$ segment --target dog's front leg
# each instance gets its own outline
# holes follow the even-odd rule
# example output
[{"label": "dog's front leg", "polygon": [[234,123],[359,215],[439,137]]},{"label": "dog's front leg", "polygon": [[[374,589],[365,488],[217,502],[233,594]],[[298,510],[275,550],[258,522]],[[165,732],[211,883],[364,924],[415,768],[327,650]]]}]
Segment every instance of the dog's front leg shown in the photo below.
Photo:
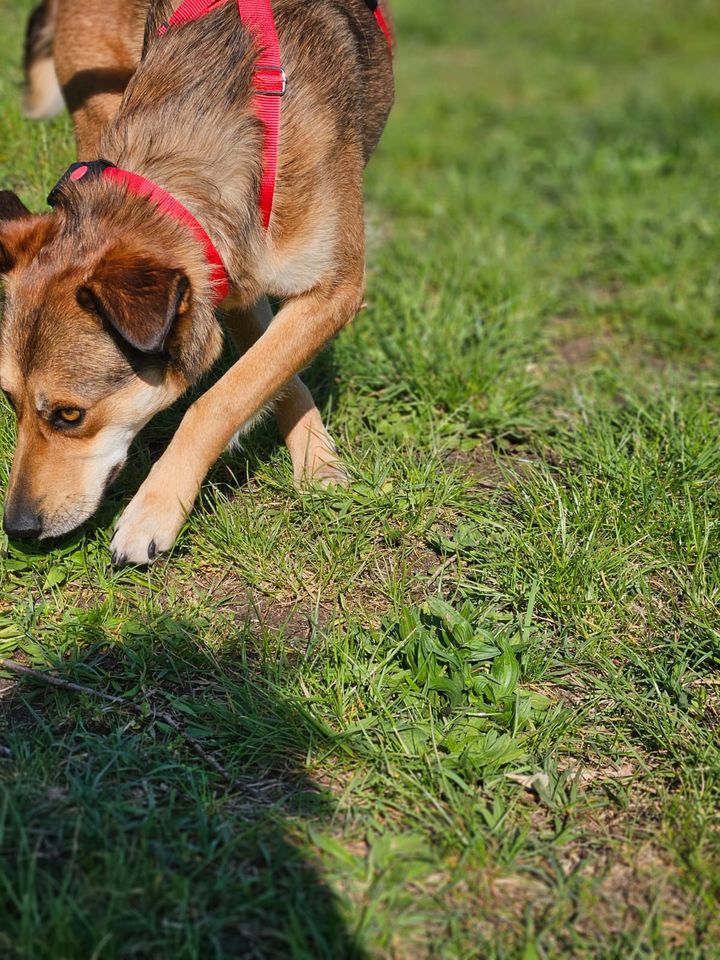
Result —
[{"label": "dog's front leg", "polygon": [[[273,403],[275,416],[291,457],[295,484],[300,489],[309,481],[317,482],[324,486],[348,483],[348,475],[338,457],[334,443],[325,426],[319,411],[308,388],[298,376],[294,376],[285,386]],[[274,317],[267,297],[262,297],[253,307],[245,309],[234,308],[226,315],[226,323],[238,348],[244,353],[267,329]]]},{"label": "dog's front leg", "polygon": [[111,544],[115,563],[148,563],[160,552],[170,549],[195,500],[200,486],[208,471],[235,433],[280,392],[285,385],[306,365],[337,331],[355,316],[362,302],[363,272],[361,264],[349,271],[343,280],[324,284],[287,301],[268,328],[227,373],[189,408],[166,451],[154,466],[119,521]]}]

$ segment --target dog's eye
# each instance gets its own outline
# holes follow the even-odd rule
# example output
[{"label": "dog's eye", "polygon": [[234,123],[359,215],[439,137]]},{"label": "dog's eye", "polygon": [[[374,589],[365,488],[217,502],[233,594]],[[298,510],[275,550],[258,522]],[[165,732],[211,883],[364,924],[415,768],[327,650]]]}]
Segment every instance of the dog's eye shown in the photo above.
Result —
[{"label": "dog's eye", "polygon": [[54,410],[53,419],[56,425],[65,426],[76,426],[83,421],[85,413],[83,410],[73,407],[61,407]]}]

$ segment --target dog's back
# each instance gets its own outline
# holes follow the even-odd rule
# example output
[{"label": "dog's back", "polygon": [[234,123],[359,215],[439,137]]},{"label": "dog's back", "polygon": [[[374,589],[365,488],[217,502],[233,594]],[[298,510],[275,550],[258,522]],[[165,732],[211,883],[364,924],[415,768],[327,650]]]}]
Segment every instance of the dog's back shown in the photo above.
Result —
[{"label": "dog's back", "polygon": [[[272,6],[280,42],[281,56],[292,93],[283,106],[289,114],[303,112],[297,98],[306,98],[311,91],[324,99],[343,124],[343,135],[350,136],[357,130],[362,138],[366,160],[377,144],[393,102],[393,78],[387,40],[372,13],[373,3],[363,0],[273,0]],[[190,24],[172,41],[177,46],[165,56],[174,58],[175,74],[186,90],[215,88],[214,99],[227,102],[231,109],[235,79],[232,72],[247,54],[248,34],[238,17],[238,3],[230,0],[222,8]],[[173,0],[152,0],[146,24],[144,56],[159,42],[167,44],[171,36],[158,37],[158,30],[177,5]],[[200,67],[210,75],[206,78],[197,74],[198,58],[192,57],[193,75],[186,73],[183,51],[201,45],[208,53]],[[143,99],[152,96],[149,79],[143,86]],[[156,71],[167,82],[166,63],[161,63]],[[390,24],[389,6],[383,2],[382,8]]]},{"label": "dog's back", "polygon": [[[144,55],[127,89],[117,116],[104,130],[99,155],[126,169],[137,170],[158,183],[177,183],[194,202],[193,210],[202,222],[213,222],[222,247],[227,250],[233,277],[258,276],[258,255],[265,261],[260,285],[279,296],[292,294],[326,270],[338,224],[345,218],[348,170],[363,166],[377,144],[394,99],[393,68],[388,42],[365,0],[274,0],[273,9],[289,88],[282,104],[277,181],[271,243],[258,250],[256,202],[260,155],[258,123],[252,104],[254,70],[257,54],[253,33],[239,17],[237,3],[231,0],[199,19],[184,23],[159,36],[157,31],[175,7],[166,0],[153,0],[148,14]],[[288,269],[287,252],[294,245],[304,263]],[[188,159],[202,143],[201,167]]]},{"label": "dog's back", "polygon": [[[335,111],[349,123],[355,123],[362,136],[366,161],[376,147],[393,103],[393,77],[386,39],[371,12],[371,5],[365,0],[325,0],[312,4],[310,17],[305,0],[276,0],[275,5],[283,55],[287,62],[288,75],[297,74],[299,83],[310,83],[315,88],[325,88],[335,102]],[[389,19],[389,7],[383,3],[383,9]]]},{"label": "dog's back", "polygon": [[[102,129],[118,108],[123,93],[141,57],[143,37],[152,38],[158,25],[169,16],[176,3],[162,0],[43,0],[33,11],[28,22],[24,50],[25,114],[32,119],[44,119],[60,112],[65,101],[74,121],[79,154],[91,156]],[[315,66],[325,75],[319,78],[342,104],[341,110],[359,114],[368,157],[376,145],[392,102],[392,83],[377,56],[377,25],[367,11],[372,5],[363,0],[317,0],[309,5],[306,0],[276,0],[274,7],[285,59],[302,65],[304,71]],[[380,4],[388,24],[393,23],[387,2]]]}]

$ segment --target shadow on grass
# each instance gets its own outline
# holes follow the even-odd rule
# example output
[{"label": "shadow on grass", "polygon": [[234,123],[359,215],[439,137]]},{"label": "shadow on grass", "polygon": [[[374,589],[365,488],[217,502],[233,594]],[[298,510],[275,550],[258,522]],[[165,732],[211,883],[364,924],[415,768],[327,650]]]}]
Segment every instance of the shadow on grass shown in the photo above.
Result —
[{"label": "shadow on grass", "polygon": [[[263,663],[249,634],[241,631],[221,640],[222,652],[213,654],[208,625],[159,614],[151,624],[129,621],[112,637],[102,610],[81,611],[54,636],[43,636],[44,655],[57,656],[56,672],[69,680],[129,698],[147,710],[142,717],[93,697],[24,680],[0,688],[0,911],[0,956],[38,960],[138,957],[167,958],[363,958],[366,954],[345,927],[341,906],[311,860],[306,840],[309,826],[323,823],[333,812],[333,798],[304,774],[305,760],[327,737],[301,706],[278,693],[279,667],[273,662]],[[237,784],[231,789],[159,715],[168,712],[223,765]]]}]

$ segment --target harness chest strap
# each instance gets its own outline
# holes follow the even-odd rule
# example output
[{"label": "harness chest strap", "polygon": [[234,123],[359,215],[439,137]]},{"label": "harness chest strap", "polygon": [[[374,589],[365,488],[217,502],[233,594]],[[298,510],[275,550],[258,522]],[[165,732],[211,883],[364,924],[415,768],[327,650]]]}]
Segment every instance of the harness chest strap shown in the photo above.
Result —
[{"label": "harness chest strap", "polygon": [[[240,19],[254,34],[260,53],[254,72],[253,82],[255,89],[253,104],[256,116],[260,119],[264,130],[262,175],[259,199],[260,214],[264,229],[268,228],[272,211],[277,171],[281,112],[281,99],[287,90],[287,79],[281,63],[280,45],[274,18],[271,0],[237,0]],[[168,21],[160,27],[159,32],[162,36],[172,27],[198,19],[226,4],[229,0],[183,0]]]}]

